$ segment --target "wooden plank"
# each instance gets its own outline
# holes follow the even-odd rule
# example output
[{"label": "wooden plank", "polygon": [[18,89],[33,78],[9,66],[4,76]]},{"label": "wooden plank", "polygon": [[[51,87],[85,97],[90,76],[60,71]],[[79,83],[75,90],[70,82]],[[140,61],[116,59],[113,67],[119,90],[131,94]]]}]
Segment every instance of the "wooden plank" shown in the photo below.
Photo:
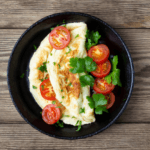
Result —
[{"label": "wooden plank", "polygon": [[150,1],[148,0],[120,0],[115,0],[111,1],[107,0],[73,0],[64,0],[66,1],[58,0],[50,0],[52,1],[47,0],[43,1],[31,0],[22,1],[24,0],[11,0],[3,1],[5,0],[0,0],[0,17],[1,19],[0,28],[27,28],[35,22],[40,19],[44,17],[55,13],[64,12],[80,12],[90,14],[99,18],[103,20],[115,28],[150,28]]},{"label": "wooden plank", "polygon": [[[119,33],[126,43],[129,49],[132,56],[134,62],[135,74],[135,83],[133,93],[131,97],[131,99],[127,108],[123,114],[118,120],[117,122],[150,122],[150,100],[149,102],[150,96],[150,92],[149,94],[150,86],[150,76],[149,78],[150,70],[150,49],[149,51],[150,44],[149,39],[150,41],[150,29],[117,29],[118,33]],[[10,54],[15,43],[20,36],[25,30],[23,29],[1,29],[0,32],[0,41],[4,41],[0,43],[0,69],[1,67],[0,74],[0,111],[1,109],[0,123],[25,123],[25,122],[20,116],[13,105],[8,91],[6,79],[7,69],[7,64],[9,57]]]},{"label": "wooden plank", "polygon": [[149,150],[150,144],[149,142],[150,138],[150,131],[149,124],[115,124],[110,127],[106,130],[98,134],[91,137],[85,139],[71,140],[71,141],[53,138],[43,134],[34,129],[30,126],[26,124],[8,124],[6,125],[0,125],[0,141],[1,149],[29,150],[36,150],[34,149],[43,150],[49,149],[54,150],[79,150],[77,149],[84,150],[97,150],[101,149],[106,150],[110,149],[113,150]]}]

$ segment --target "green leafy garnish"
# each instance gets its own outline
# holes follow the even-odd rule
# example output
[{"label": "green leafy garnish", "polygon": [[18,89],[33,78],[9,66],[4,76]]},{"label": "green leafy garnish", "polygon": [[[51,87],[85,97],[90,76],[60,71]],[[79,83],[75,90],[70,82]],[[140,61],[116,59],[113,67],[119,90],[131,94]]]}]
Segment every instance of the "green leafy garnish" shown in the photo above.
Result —
[{"label": "green leafy garnish", "polygon": [[56,101],[52,101],[52,104],[56,104]]},{"label": "green leafy garnish", "polygon": [[62,117],[71,117],[68,115],[62,115]]},{"label": "green leafy garnish", "polygon": [[107,104],[107,100],[106,100],[104,95],[102,94],[93,94],[93,96],[92,97],[88,96],[86,97],[89,103],[88,103],[90,107],[90,108],[94,109],[95,107],[95,113],[98,114],[103,114],[103,112],[108,112],[108,110],[107,110],[105,105]]},{"label": "green leafy garnish", "polygon": [[51,32],[54,28],[55,27],[49,29],[51,29]]},{"label": "green leafy garnish", "polygon": [[61,89],[61,92],[63,92],[63,89]]},{"label": "green leafy garnish", "polygon": [[44,85],[41,85],[42,90],[44,90]]},{"label": "green leafy garnish", "polygon": [[61,25],[64,27],[66,27],[66,24],[63,24],[65,25]]},{"label": "green leafy garnish", "polygon": [[38,79],[42,82],[45,80],[43,79]]},{"label": "green leafy garnish", "polygon": [[71,86],[72,84],[73,83],[69,83],[68,86]]},{"label": "green leafy garnish", "polygon": [[43,71],[47,72],[47,70],[46,63],[48,62],[43,62],[43,65],[39,66],[41,67],[36,68],[42,72],[45,72]]},{"label": "green leafy garnish", "polygon": [[74,116],[72,116],[72,118],[77,118]]},{"label": "green leafy garnish", "polygon": [[64,99],[64,96],[62,96],[62,99]]},{"label": "green leafy garnish", "polygon": [[52,56],[52,53],[49,54]]},{"label": "green leafy garnish", "polygon": [[81,73],[85,71],[85,63],[84,59],[75,57],[76,58],[70,58],[69,63],[70,61],[70,66],[74,68],[70,68],[69,71],[72,73]]},{"label": "green leafy garnish", "polygon": [[61,108],[61,106],[57,106],[54,108]]},{"label": "green leafy garnish", "polygon": [[42,112],[39,113],[42,114]]},{"label": "green leafy garnish", "polygon": [[81,75],[79,79],[80,81],[81,87],[83,87],[89,85],[93,87],[94,83],[94,79],[93,76],[89,75],[82,75],[82,77]]},{"label": "green leafy garnish", "polygon": [[60,26],[59,25],[58,23],[56,27]]},{"label": "green leafy garnish", "polygon": [[45,80],[49,78],[47,77],[45,77]]},{"label": "green leafy garnish", "polygon": [[79,121],[78,119],[75,125],[76,127],[77,125],[79,122]]},{"label": "green leafy garnish", "polygon": [[79,37],[79,35],[78,33],[75,37],[75,38]]},{"label": "green leafy garnish", "polygon": [[64,54],[66,54],[70,53],[71,49],[68,45],[67,47],[69,48],[69,51]]},{"label": "green leafy garnish", "polygon": [[33,85],[33,87],[32,85],[33,89],[37,89],[37,87]]},{"label": "green leafy garnish", "polygon": [[34,44],[33,46],[36,51],[37,49],[37,48]]},{"label": "green leafy garnish", "polygon": [[87,30],[86,34],[87,42],[86,41],[85,46],[87,49],[88,50],[93,46],[98,44],[98,40],[99,40],[101,36],[97,30],[96,32]]},{"label": "green leafy garnish", "polygon": [[89,57],[85,57],[85,65],[86,71],[91,72],[91,71],[95,71],[97,67],[97,65],[93,60],[93,59]]},{"label": "green leafy garnish", "polygon": [[94,109],[95,107],[95,103],[92,98],[93,97],[87,96],[86,99],[87,99],[89,103],[88,103],[91,109]]},{"label": "green leafy garnish", "polygon": [[86,71],[89,72],[96,70],[97,66],[95,62],[94,63],[93,59],[87,56],[88,57],[83,58],[79,58],[75,57],[76,58],[70,58],[70,66],[74,68],[71,68],[69,71],[73,73],[81,73]]},{"label": "green leafy garnish", "polygon": [[82,121],[80,121],[78,120],[76,124],[76,125],[79,124],[78,127],[79,128],[75,131],[79,131],[81,129]]},{"label": "green leafy garnish", "polygon": [[82,114],[80,113],[85,113],[85,108],[80,108],[80,109],[79,113]]},{"label": "green leafy garnish", "polygon": [[68,80],[68,78],[66,78],[66,83]]},{"label": "green leafy garnish", "polygon": [[19,77],[22,78],[24,77],[24,73],[21,73],[23,74]]},{"label": "green leafy garnish", "polygon": [[63,23],[65,23],[65,20],[63,20]]},{"label": "green leafy garnish", "polygon": [[54,125],[57,127],[59,127],[63,128],[64,126],[63,122],[62,122],[58,120]]},{"label": "green leafy garnish", "polygon": [[60,64],[58,64],[60,70],[61,67]]},{"label": "green leafy garnish", "polygon": [[110,84],[112,81],[112,84],[117,85],[121,87],[122,87],[122,85],[120,79],[120,69],[117,69],[118,60],[118,56],[117,55],[112,58],[114,59],[111,59],[112,65],[112,71],[109,75],[105,77],[105,80]]},{"label": "green leafy garnish", "polygon": [[54,65],[56,65],[56,62],[53,62]]}]

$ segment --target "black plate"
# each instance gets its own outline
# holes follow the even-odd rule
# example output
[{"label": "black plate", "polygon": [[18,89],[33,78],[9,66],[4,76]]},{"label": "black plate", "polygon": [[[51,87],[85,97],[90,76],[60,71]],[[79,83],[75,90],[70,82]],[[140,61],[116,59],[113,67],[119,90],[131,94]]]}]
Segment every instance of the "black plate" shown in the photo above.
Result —
[{"label": "black plate", "polygon": [[[96,134],[102,131],[112,125],[125,109],[129,101],[131,94],[133,86],[134,76],[134,72],[132,60],[129,52],[125,44],[121,38],[115,30],[107,24],[101,20],[95,17],[85,14],[81,13],[69,12],[64,13],[60,13],[48,16],[40,20],[27,29],[19,39],[15,45],[9,60],[8,67],[8,73],[7,77],[8,81],[8,85],[11,97],[16,108],[25,121],[33,127],[41,132],[53,137],[65,139],[76,139],[88,137]],[[109,114],[105,113],[102,115],[96,115],[96,122],[86,125],[82,126],[82,130],[76,132],[77,127],[69,125],[65,125],[64,128],[58,128],[52,125],[48,125],[43,121],[40,113],[42,110],[37,104],[29,91],[29,82],[28,78],[29,72],[26,70],[29,70],[29,65],[30,59],[35,51],[33,45],[39,46],[40,43],[46,35],[50,32],[50,28],[54,27],[58,24],[62,24],[63,19],[65,19],[66,23],[77,22],[84,22],[88,25],[88,29],[98,31],[102,36],[99,43],[104,43],[109,47],[111,55],[118,55],[119,59],[119,64],[118,66],[121,70],[121,80],[123,87],[121,88],[116,86],[114,93],[116,97],[116,101],[113,107],[109,110]],[[19,78],[22,73],[26,73],[23,79]],[[126,101],[122,100],[126,99]]]}]

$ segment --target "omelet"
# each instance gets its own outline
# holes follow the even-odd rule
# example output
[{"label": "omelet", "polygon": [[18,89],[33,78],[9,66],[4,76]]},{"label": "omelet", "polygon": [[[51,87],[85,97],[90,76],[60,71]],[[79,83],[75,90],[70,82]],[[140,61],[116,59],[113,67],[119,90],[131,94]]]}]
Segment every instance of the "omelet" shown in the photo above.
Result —
[{"label": "omelet", "polygon": [[[46,100],[41,96],[40,89],[39,87],[41,82],[39,79],[48,76],[52,85],[54,91],[56,95],[57,103],[57,105],[61,106],[60,110],[61,108],[62,117],[60,118],[64,123],[72,125],[75,125],[78,120],[82,121],[82,125],[87,124],[88,124],[95,121],[94,110],[89,107],[88,102],[86,98],[86,96],[90,96],[90,86],[82,87],[81,87],[79,79],[80,76],[84,74],[85,73],[78,73],[74,74],[68,71],[71,67],[70,68],[69,62],[70,58],[78,57],[79,58],[83,58],[87,56],[87,53],[85,47],[85,43],[86,39],[85,36],[87,28],[86,24],[82,22],[78,22],[80,23],[70,23],[66,24],[66,28],[70,31],[71,39],[71,40],[68,46],[62,50],[58,50],[53,48],[50,44],[48,38],[48,34],[45,38],[41,43],[39,47],[32,57],[30,63],[29,67],[30,67],[29,79],[30,85],[30,91],[38,104],[43,109],[46,105],[51,104],[51,101],[47,100]],[[37,69],[39,66],[43,64],[43,62],[47,62],[46,64],[47,68],[47,72],[45,73],[44,73]],[[37,86],[37,89],[33,89],[32,85]],[[83,113],[80,112],[83,111]]]}]

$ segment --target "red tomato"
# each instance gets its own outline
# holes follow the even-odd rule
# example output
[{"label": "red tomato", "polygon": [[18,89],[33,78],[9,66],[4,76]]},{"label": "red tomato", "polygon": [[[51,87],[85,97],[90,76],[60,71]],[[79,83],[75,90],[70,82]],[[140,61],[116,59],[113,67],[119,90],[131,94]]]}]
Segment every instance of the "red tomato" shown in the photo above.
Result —
[{"label": "red tomato", "polygon": [[105,62],[108,58],[110,53],[109,49],[106,45],[102,44],[101,44],[91,47],[89,51],[88,52],[88,56],[94,59],[92,60],[94,61],[98,64]]},{"label": "red tomato", "polygon": [[54,93],[53,88],[49,79],[49,78],[45,80],[40,84],[40,91],[43,98],[47,100],[56,100],[55,95],[56,97],[55,91]]},{"label": "red tomato", "polygon": [[107,81],[102,78],[96,78],[94,84],[93,88],[97,93],[101,93],[105,95],[111,92],[115,87],[116,86],[111,83],[109,84],[108,85]]},{"label": "red tomato", "polygon": [[65,48],[69,43],[70,41],[70,33],[67,28],[66,28],[62,26],[57,26],[59,27],[56,27],[53,29],[49,35],[49,41],[53,48],[57,49],[57,50]]},{"label": "red tomato", "polygon": [[97,65],[97,69],[96,70],[91,72],[92,75],[96,77],[102,78],[109,74],[109,73],[111,69],[111,64],[109,60],[107,60],[107,61],[101,64]]},{"label": "red tomato", "polygon": [[106,108],[108,109],[112,107],[115,101],[115,96],[112,92],[108,94],[105,96],[105,100],[106,98],[108,102],[107,103]]},{"label": "red tomato", "polygon": [[57,105],[51,104],[47,105],[46,105],[42,111],[42,117],[45,123],[46,122],[48,124],[53,124],[57,122],[60,118],[60,109],[55,107],[57,107]]}]

